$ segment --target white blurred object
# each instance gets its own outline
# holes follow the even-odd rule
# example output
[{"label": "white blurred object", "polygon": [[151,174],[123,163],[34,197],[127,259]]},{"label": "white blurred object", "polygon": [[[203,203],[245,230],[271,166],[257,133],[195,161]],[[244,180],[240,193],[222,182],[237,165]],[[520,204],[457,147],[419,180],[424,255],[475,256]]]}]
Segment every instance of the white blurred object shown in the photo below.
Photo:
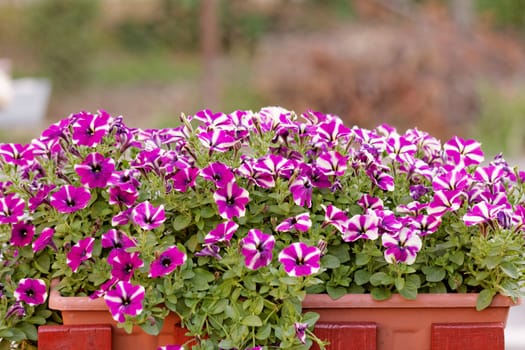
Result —
[{"label": "white blurred object", "polygon": [[0,110],[4,108],[9,105],[13,98],[13,87],[11,78],[10,73],[10,62],[6,59],[0,59]]}]

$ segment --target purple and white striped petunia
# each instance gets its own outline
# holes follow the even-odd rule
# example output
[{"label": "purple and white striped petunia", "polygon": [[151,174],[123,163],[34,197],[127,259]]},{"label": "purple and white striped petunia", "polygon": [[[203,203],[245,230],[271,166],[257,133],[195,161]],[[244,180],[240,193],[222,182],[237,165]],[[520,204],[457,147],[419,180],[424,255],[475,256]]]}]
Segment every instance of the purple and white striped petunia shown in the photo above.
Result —
[{"label": "purple and white striped petunia", "polygon": [[182,169],[179,169],[176,173],[172,178],[173,189],[180,192],[186,192],[190,188],[195,186],[195,182],[200,171],[200,169],[196,167],[186,167]]},{"label": "purple and white striped petunia", "polygon": [[329,203],[327,206],[323,205],[320,206],[325,210],[325,217],[323,225],[331,225],[335,227],[340,233],[344,233],[348,224],[349,220],[345,212]]},{"label": "purple and white striped petunia", "polygon": [[321,172],[328,176],[343,176],[346,171],[347,167],[348,156],[342,156],[339,152],[335,151],[328,151],[320,154],[316,161],[316,165]]},{"label": "purple and white striped petunia", "polygon": [[71,213],[83,209],[87,207],[91,198],[90,192],[87,188],[83,187],[77,187],[70,185],[65,185],[60,188],[50,196],[50,203],[58,212],[63,213]]},{"label": "purple and white striped petunia", "polygon": [[310,246],[302,242],[296,242],[283,249],[279,254],[278,260],[283,266],[285,271],[288,275],[293,277],[302,276],[307,276],[318,272],[320,268],[320,263],[321,253],[320,249],[314,246]]},{"label": "purple and white striped petunia", "polygon": [[35,233],[35,228],[32,224],[25,222],[19,222],[12,225],[11,236],[10,243],[15,246],[22,247],[31,244],[33,238]]},{"label": "purple and white striped petunia", "polygon": [[68,266],[72,269],[75,273],[83,262],[90,259],[92,255],[94,244],[95,239],[92,237],[86,237],[86,238],[79,240],[76,244],[72,246],[70,251],[68,252],[66,261]]},{"label": "purple and white striped petunia", "polygon": [[398,233],[393,235],[387,234],[382,235],[382,244],[386,249],[384,253],[385,260],[389,263],[392,264],[401,262],[410,265],[414,263],[418,253],[421,249],[422,243],[418,233],[407,227],[403,227]]},{"label": "purple and white striped petunia", "polygon": [[103,248],[127,249],[136,246],[136,242],[132,238],[128,237],[125,233],[119,230],[115,229],[109,229],[106,233],[102,234],[101,239],[101,244]]},{"label": "purple and white striped petunia", "polygon": [[313,186],[310,180],[307,176],[299,176],[293,180],[290,184],[289,190],[292,194],[294,201],[295,205],[311,208],[312,204],[312,200]]},{"label": "purple and white striped petunia", "polygon": [[184,252],[180,251],[178,247],[174,246],[170,246],[159,255],[151,264],[150,269],[149,276],[154,278],[164,276],[169,274],[175,270],[179,266],[183,265],[187,258],[186,254]]},{"label": "purple and white striped petunia", "polygon": [[377,239],[379,234],[378,226],[379,222],[377,215],[373,214],[365,214],[363,215],[354,215],[348,222],[346,226],[346,230],[342,233],[342,239],[347,242],[351,242],[355,241],[360,238],[366,239],[373,240]]},{"label": "purple and white striped petunia", "polygon": [[479,165],[484,159],[484,154],[481,148],[481,144],[477,141],[473,140],[465,140],[459,137],[455,136],[450,140],[443,145],[443,149],[447,158],[447,162],[451,164],[467,166],[474,165]]},{"label": "purple and white striped petunia", "polygon": [[99,114],[91,114],[86,112],[82,112],[74,115],[76,120],[72,127],[73,129],[73,140],[76,144],[91,147],[95,146],[101,142],[103,137],[107,134],[109,127],[110,115],[104,111],[100,111]]},{"label": "purple and white striped petunia", "polygon": [[242,239],[240,243],[241,248],[241,252],[245,258],[245,264],[248,269],[253,270],[269,265],[273,257],[273,248],[275,244],[275,240],[274,236],[264,233],[257,229],[252,229],[248,231],[247,236]]},{"label": "purple and white striped petunia", "polygon": [[487,223],[493,220],[497,219],[499,213],[507,207],[504,205],[495,205],[485,202],[481,202],[476,204],[463,216],[463,220],[466,226],[470,226],[483,223]]},{"label": "purple and white striped petunia", "polygon": [[200,176],[207,180],[215,182],[216,187],[222,187],[226,186],[229,182],[234,182],[235,178],[234,179],[234,174],[230,167],[229,167],[223,163],[219,162],[215,162],[202,169]]},{"label": "purple and white striped petunia", "polygon": [[19,282],[17,287],[13,294],[16,300],[20,302],[24,302],[29,305],[33,306],[38,305],[45,303],[47,296],[47,287],[44,281],[40,279],[24,278],[19,281]]},{"label": "purple and white striped petunia", "polygon": [[128,208],[134,205],[139,195],[138,191],[135,186],[128,183],[122,184],[111,186],[108,190],[109,194],[109,198],[108,203],[112,205],[120,205],[128,207]]},{"label": "purple and white striped petunia", "polygon": [[302,344],[305,344],[306,342],[306,329],[308,328],[308,324],[306,323],[301,323],[297,322],[294,324],[295,332],[296,330],[296,335]]},{"label": "purple and white striped petunia", "polygon": [[447,191],[441,190],[435,192],[433,199],[429,204],[427,208],[427,213],[430,215],[434,215],[441,216],[448,211],[455,211],[459,209],[463,200],[463,192],[458,190]]},{"label": "purple and white striped petunia", "polygon": [[278,225],[276,226],[275,230],[285,232],[293,231],[306,232],[311,228],[312,224],[310,217],[310,213],[306,212],[286,219]]},{"label": "purple and white striped petunia", "polygon": [[226,241],[229,242],[238,228],[239,225],[232,221],[227,221],[218,224],[218,225],[205,236],[204,241],[205,244],[213,244]]},{"label": "purple and white striped petunia", "polygon": [[249,192],[245,189],[240,187],[234,182],[230,182],[225,187],[219,188],[216,190],[213,196],[218,208],[219,215],[224,218],[229,220],[235,217],[243,217],[245,214],[246,206],[249,201]]},{"label": "purple and white striped petunia", "polygon": [[143,309],[142,303],[145,296],[145,288],[140,285],[134,285],[125,281],[119,281],[115,286],[115,288],[107,291],[104,297],[104,299],[115,321],[123,323],[126,319],[125,315],[135,316],[139,315]]},{"label": "purple and white striped petunia", "polygon": [[18,222],[24,215],[25,204],[23,199],[14,194],[9,194],[4,197],[0,197],[0,224],[10,224]]},{"label": "purple and white striped petunia", "polygon": [[210,152],[214,151],[221,152],[225,152],[231,148],[237,141],[231,134],[231,133],[225,130],[215,129],[208,131],[200,132],[197,136],[199,140],[204,146],[210,150]]},{"label": "purple and white striped petunia", "polygon": [[26,145],[11,143],[0,144],[0,154],[6,163],[25,167],[34,161],[33,147],[30,147],[30,145]]},{"label": "purple and white striped petunia", "polygon": [[52,228],[47,227],[42,230],[39,236],[35,240],[32,244],[32,248],[35,253],[49,246],[50,247],[57,252],[57,248],[53,240],[53,235],[54,237],[55,230]]},{"label": "purple and white striped petunia", "polygon": [[75,165],[75,170],[80,178],[80,182],[90,188],[105,188],[115,168],[115,163],[113,159],[109,158],[105,158],[102,154],[95,152],[88,154],[82,163]]},{"label": "purple and white striped petunia", "polygon": [[409,225],[417,234],[421,236],[425,236],[436,232],[440,225],[442,221],[441,216],[435,215],[418,215],[417,217],[413,218],[409,221]]},{"label": "purple and white striped petunia", "polygon": [[138,252],[128,252],[123,249],[113,249],[108,256],[107,262],[112,268],[111,273],[112,277],[120,281],[125,281],[129,282],[133,276],[135,270],[144,266],[144,262],[140,258]]},{"label": "purple and white striped petunia", "polygon": [[134,207],[131,213],[131,217],[134,223],[138,225],[143,229],[147,230],[151,230],[160,226],[166,219],[163,204],[158,207],[153,206],[148,200],[139,204]]}]

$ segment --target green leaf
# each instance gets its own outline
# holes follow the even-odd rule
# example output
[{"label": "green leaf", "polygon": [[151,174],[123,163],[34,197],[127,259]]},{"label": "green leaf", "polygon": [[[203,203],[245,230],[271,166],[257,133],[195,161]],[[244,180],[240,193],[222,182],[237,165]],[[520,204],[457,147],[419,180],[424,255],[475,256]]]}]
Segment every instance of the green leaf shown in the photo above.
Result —
[{"label": "green leaf", "polygon": [[335,256],[327,254],[328,255],[323,256],[321,260],[321,266],[322,266],[329,269],[334,269],[339,267],[340,266],[340,262],[339,259]]},{"label": "green leaf", "polygon": [[34,260],[34,264],[37,269],[44,274],[49,272],[50,265],[51,263],[49,255],[47,253],[43,253],[37,258],[39,259]]},{"label": "green leaf", "polygon": [[500,265],[501,270],[508,276],[514,279],[518,279],[520,274],[516,266],[513,264],[509,262],[505,262]]},{"label": "green leaf", "polygon": [[255,315],[248,315],[241,320],[241,324],[248,326],[255,327],[259,327],[263,325],[262,321],[259,316]]},{"label": "green leaf", "polygon": [[389,285],[394,283],[394,279],[390,276],[384,272],[375,272],[370,278],[370,283],[374,286],[385,285]]},{"label": "green leaf", "polygon": [[357,285],[363,285],[369,282],[371,275],[371,274],[369,271],[360,269],[362,270],[357,270],[354,274],[354,280]]},{"label": "green leaf", "polygon": [[362,266],[368,264],[369,260],[370,262],[370,257],[368,254],[364,253],[357,253],[356,256],[356,262],[355,262],[357,266]]},{"label": "green leaf", "polygon": [[327,285],[327,292],[332,299],[337,299],[343,296],[343,295],[347,294],[347,292],[346,288],[342,287],[333,287],[329,285]]},{"label": "green leaf", "polygon": [[172,225],[174,230],[179,231],[184,229],[190,225],[192,221],[192,217],[183,215],[178,215],[173,219],[173,223]]},{"label": "green leaf", "polygon": [[442,281],[445,277],[446,276],[446,272],[443,268],[434,266],[426,266],[422,268],[422,270],[425,275],[427,281],[430,282],[438,282]]},{"label": "green leaf", "polygon": [[458,266],[462,266],[464,262],[464,253],[460,251],[457,251],[451,254],[450,253],[449,260],[452,262],[458,265]]},{"label": "green leaf", "polygon": [[320,316],[318,313],[314,312],[308,312],[303,315],[303,322],[307,323],[310,326],[312,326],[319,320]]},{"label": "green leaf", "polygon": [[391,296],[391,291],[385,288],[372,288],[371,293],[372,298],[376,300],[385,300],[390,298]]},{"label": "green leaf", "polygon": [[494,291],[488,289],[484,289],[479,293],[476,304],[476,310],[480,311],[486,308],[491,304],[492,300],[495,295]]},{"label": "green leaf", "polygon": [[395,278],[395,286],[398,291],[402,290],[405,286],[405,279],[402,277],[399,277]]},{"label": "green leaf", "polygon": [[270,335],[271,331],[271,327],[270,323],[267,323],[265,324],[259,328],[255,336],[257,338],[255,339],[263,340],[267,339]]},{"label": "green leaf", "polygon": [[155,322],[147,321],[140,325],[143,330],[147,333],[155,336],[159,334],[162,328],[164,320],[155,318]]}]

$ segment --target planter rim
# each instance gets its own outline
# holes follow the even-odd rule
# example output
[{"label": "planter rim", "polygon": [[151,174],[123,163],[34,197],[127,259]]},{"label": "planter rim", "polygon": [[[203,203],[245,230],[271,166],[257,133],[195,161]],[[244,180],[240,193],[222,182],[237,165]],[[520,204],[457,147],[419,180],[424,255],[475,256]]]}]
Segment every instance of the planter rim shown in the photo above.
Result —
[{"label": "planter rim", "polygon": [[51,309],[63,311],[76,310],[83,310],[94,311],[109,310],[103,298],[92,299],[89,297],[67,297],[61,296],[57,288],[59,281],[53,280],[51,284],[51,288],[48,303],[48,305]]},{"label": "planter rim", "polygon": [[[307,294],[302,304],[304,309],[315,308],[341,308],[345,307],[356,308],[419,308],[423,307],[444,308],[456,308],[460,307],[475,308],[478,295],[478,293],[422,293],[417,295],[417,299],[409,300],[398,294],[393,294],[389,299],[382,301],[378,301],[372,298],[371,294],[347,294],[338,299],[334,300],[328,294]],[[489,307],[508,307],[521,304],[521,298],[514,300],[509,297],[498,294],[494,298]]]}]

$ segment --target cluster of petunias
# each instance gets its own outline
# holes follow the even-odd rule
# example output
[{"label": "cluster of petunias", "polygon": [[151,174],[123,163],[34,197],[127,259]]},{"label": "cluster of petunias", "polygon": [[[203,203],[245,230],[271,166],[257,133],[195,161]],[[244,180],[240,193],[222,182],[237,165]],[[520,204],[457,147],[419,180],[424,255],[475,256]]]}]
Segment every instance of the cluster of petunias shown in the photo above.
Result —
[{"label": "cluster of petunias", "polygon": [[[39,264],[37,273],[26,272],[12,274],[15,284],[13,295],[19,311],[21,303],[33,306],[46,303],[48,282],[44,277],[60,277],[71,284],[77,273],[92,276],[81,283],[81,292],[104,298],[115,320],[122,322],[143,314],[147,291],[155,290],[146,281],[174,280],[173,275],[189,261],[201,269],[209,260],[215,282],[227,273],[214,265],[233,251],[243,259],[245,269],[253,272],[274,267],[291,277],[319,276],[340,265],[332,261],[324,267],[321,259],[332,254],[332,246],[346,247],[349,255],[358,242],[370,242],[381,249],[384,264],[394,266],[415,264],[427,238],[442,228],[442,223],[454,215],[467,229],[475,227],[484,235],[496,227],[521,233],[525,215],[520,196],[513,188],[523,182],[522,173],[513,171],[501,156],[483,167],[484,155],[478,142],[455,137],[443,144],[423,131],[411,129],[402,134],[385,124],[372,130],[346,127],[338,116],[311,112],[299,115],[276,106],[256,112],[238,111],[227,114],[205,110],[181,119],[181,125],[175,128],[142,130],[126,127],[121,117],[112,117],[104,112],[74,114],[50,127],[29,144],[0,144],[0,156],[5,179],[1,184],[0,223],[10,239],[1,251],[7,266],[15,266],[20,257],[34,257]],[[307,324],[297,319],[294,325],[298,342],[305,344]],[[51,261],[53,254],[64,258]],[[270,205],[264,197],[275,201]]]}]

